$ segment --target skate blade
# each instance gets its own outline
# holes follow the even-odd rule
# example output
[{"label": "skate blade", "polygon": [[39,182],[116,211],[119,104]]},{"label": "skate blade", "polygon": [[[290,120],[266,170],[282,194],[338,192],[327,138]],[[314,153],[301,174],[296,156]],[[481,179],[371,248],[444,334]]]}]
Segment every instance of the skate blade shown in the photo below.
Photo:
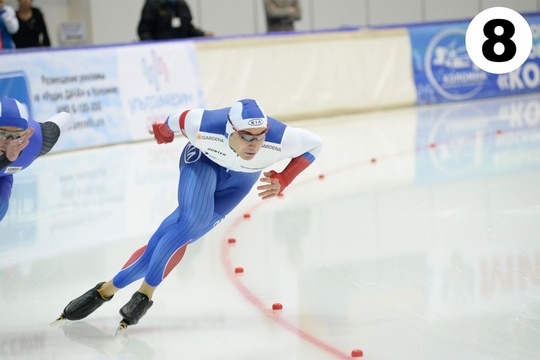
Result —
[{"label": "skate blade", "polygon": [[65,318],[63,314],[61,314],[56,320],[49,324],[50,326],[55,327],[62,327],[65,323],[67,319]]},{"label": "skate blade", "polygon": [[119,324],[117,329],[115,333],[115,338],[120,338],[124,336],[125,332],[129,325],[123,320],[119,322]]}]

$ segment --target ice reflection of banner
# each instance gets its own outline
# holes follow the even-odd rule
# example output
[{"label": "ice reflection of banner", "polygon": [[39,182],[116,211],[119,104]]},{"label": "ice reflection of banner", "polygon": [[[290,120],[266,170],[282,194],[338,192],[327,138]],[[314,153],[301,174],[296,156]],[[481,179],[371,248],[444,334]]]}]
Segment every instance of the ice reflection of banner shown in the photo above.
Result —
[{"label": "ice reflection of banner", "polygon": [[38,215],[39,200],[38,196],[38,178],[33,174],[28,174],[28,176],[21,176],[16,179],[16,184],[12,190],[8,214],[3,220],[0,229],[0,251],[15,247],[23,247],[33,244],[36,238],[37,227],[34,220]]},{"label": "ice reflection of banner", "polygon": [[494,311],[500,308],[507,310],[524,307],[537,296],[540,283],[540,274],[537,270],[540,263],[540,253],[534,249],[519,250],[507,248],[488,251],[478,251],[472,248],[465,252],[461,251],[432,253],[428,255],[428,267],[431,274],[431,283],[428,289],[427,306],[427,315],[434,317],[450,318],[467,314],[475,314]]},{"label": "ice reflection of banner", "polygon": [[540,168],[540,96],[530,96],[456,104],[433,108],[420,108],[418,112],[417,147],[424,148],[434,145],[429,150],[417,152],[416,183],[430,183],[449,179],[472,178],[492,174],[499,174]]},{"label": "ice reflection of banner", "polygon": [[11,197],[9,211],[0,225],[0,233],[3,239],[5,234],[10,240],[9,246],[5,245],[3,254],[8,256],[0,258],[0,266],[14,264],[36,257],[41,257],[84,246],[85,239],[89,239],[86,245],[91,246],[118,238],[125,230],[125,212],[122,207],[125,200],[125,183],[128,179],[123,165],[125,157],[114,154],[115,150],[109,150],[107,154],[83,153],[75,155],[71,154],[60,156],[46,156],[37,160],[31,167],[14,176],[14,190]]},{"label": "ice reflection of banner", "polygon": [[[83,247],[100,246],[129,238],[140,238],[143,242],[149,235],[149,224],[156,224],[176,206],[176,193],[178,177],[178,157],[186,140],[179,139],[169,147],[159,147],[153,143],[142,143],[138,146],[112,147],[77,153],[69,153],[44,156],[22,172],[14,176],[14,186],[9,211],[0,224],[0,267],[54,255],[61,255]],[[155,169],[151,176],[140,171],[141,167]]]}]

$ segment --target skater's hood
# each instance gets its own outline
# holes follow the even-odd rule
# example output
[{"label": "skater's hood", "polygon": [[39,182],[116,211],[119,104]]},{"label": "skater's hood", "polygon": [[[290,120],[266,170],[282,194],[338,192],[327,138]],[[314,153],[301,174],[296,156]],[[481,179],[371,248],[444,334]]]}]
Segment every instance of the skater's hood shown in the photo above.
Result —
[{"label": "skater's hood", "polygon": [[228,116],[230,121],[227,125],[227,131],[230,135],[233,131],[232,127],[238,131],[250,129],[266,128],[268,124],[267,117],[263,110],[255,100],[251,99],[244,99],[238,101],[230,108]]},{"label": "skater's hood", "polygon": [[2,98],[0,101],[0,127],[4,127],[11,126],[21,128],[25,130],[28,126],[28,112],[26,106],[21,103],[15,99],[11,98]]}]

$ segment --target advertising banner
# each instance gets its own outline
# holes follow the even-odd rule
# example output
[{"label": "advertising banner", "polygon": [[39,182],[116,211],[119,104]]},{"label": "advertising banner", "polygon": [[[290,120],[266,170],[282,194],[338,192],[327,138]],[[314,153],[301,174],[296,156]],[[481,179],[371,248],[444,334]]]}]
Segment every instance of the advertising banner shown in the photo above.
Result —
[{"label": "advertising banner", "polygon": [[26,104],[32,117],[41,123],[57,112],[64,111],[71,113],[74,121],[70,132],[59,141],[52,151],[58,151],[120,143],[150,138],[148,131],[152,123],[164,121],[167,115],[181,108],[195,108],[204,107],[204,102],[194,44],[190,42],[166,42],[113,47],[76,48],[47,51],[23,51],[0,55],[0,97],[13,97]]},{"label": "advertising banner", "polygon": [[486,72],[476,66],[471,60],[466,50],[465,37],[469,22],[467,21],[426,25],[416,25],[408,28],[412,50],[414,78],[417,90],[417,104],[424,104],[470,100],[470,99],[530,93],[539,91],[540,79],[540,14],[523,15],[531,29],[533,36],[533,47],[530,55],[523,65],[514,71],[504,74],[494,74]]}]

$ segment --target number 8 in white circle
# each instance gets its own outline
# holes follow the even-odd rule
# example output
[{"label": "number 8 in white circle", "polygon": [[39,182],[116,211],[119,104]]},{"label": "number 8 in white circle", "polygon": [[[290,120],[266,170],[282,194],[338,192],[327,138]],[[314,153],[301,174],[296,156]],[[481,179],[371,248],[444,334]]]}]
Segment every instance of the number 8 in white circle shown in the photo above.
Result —
[{"label": "number 8 in white circle", "polygon": [[532,33],[529,25],[525,19],[518,13],[514,10],[502,7],[494,7],[483,11],[473,18],[467,29],[465,42],[467,51],[474,64],[484,71],[496,74],[500,74],[512,72],[521,66],[527,59],[530,55],[532,47]]}]

